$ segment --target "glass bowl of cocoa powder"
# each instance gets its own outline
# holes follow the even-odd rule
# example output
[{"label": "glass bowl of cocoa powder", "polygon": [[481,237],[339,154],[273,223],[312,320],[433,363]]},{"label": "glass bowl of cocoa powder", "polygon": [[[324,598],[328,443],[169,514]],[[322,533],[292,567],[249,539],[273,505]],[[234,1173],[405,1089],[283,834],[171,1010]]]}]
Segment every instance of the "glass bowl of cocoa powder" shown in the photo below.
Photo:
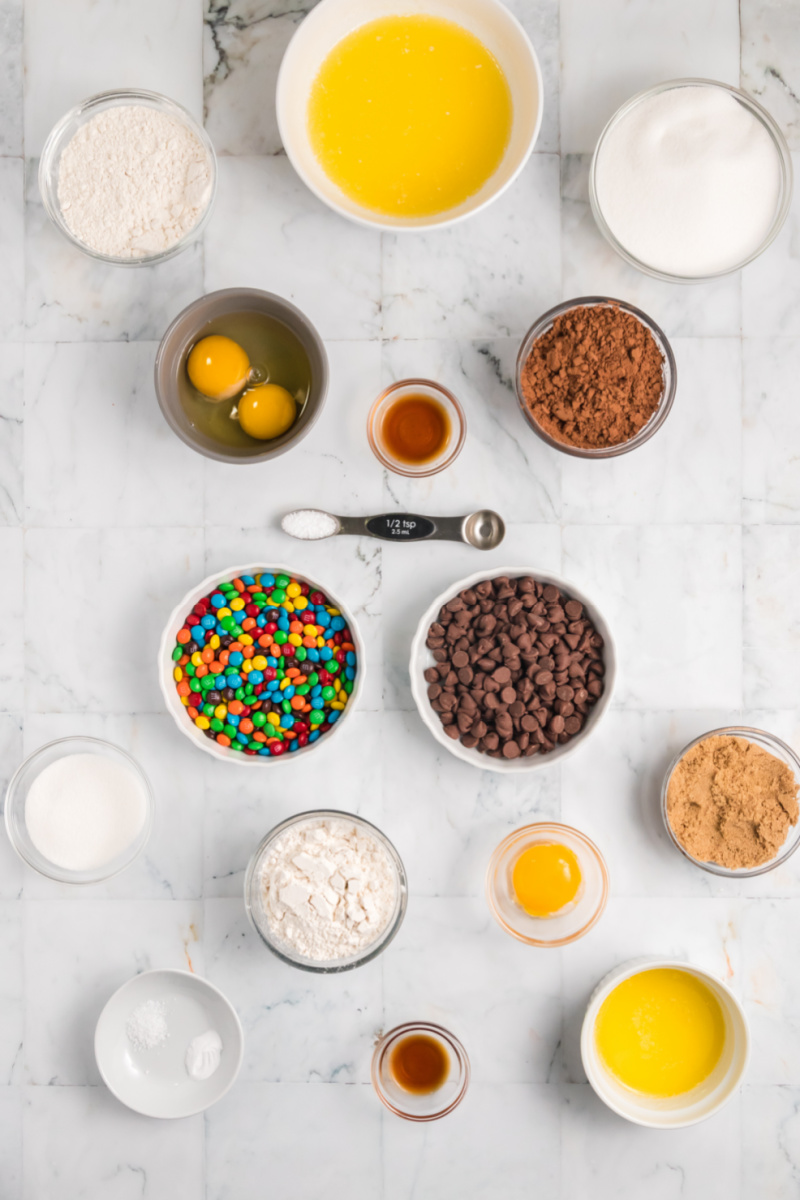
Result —
[{"label": "glass bowl of cocoa powder", "polygon": [[552,308],[536,321],[524,338],[518,354],[516,368],[516,394],[522,414],[535,433],[551,447],[574,457],[604,459],[630,452],[651,439],[665,421],[673,405],[678,377],[674,355],[664,332],[641,310],[613,298],[590,296],[567,301]]},{"label": "glass bowl of cocoa powder", "polygon": [[787,744],[771,733],[751,727],[724,727],[702,734],[687,745],[673,759],[666,772],[661,790],[661,811],[668,837],[685,858],[709,873],[729,878],[749,878],[769,872],[788,860],[800,843],[800,812],[796,795],[800,789],[800,758]]}]

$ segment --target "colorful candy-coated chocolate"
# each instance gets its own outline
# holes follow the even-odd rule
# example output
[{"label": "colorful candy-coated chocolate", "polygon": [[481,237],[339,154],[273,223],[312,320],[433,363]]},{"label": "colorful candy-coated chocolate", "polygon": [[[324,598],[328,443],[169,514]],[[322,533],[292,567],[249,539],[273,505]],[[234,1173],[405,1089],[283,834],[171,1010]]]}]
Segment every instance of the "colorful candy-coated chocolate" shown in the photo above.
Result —
[{"label": "colorful candy-coated chocolate", "polygon": [[357,655],[345,617],[322,593],[285,574],[263,573],[220,583],[212,593],[195,603],[177,634],[171,658],[176,689],[188,716],[205,735],[223,746],[252,755],[279,756],[311,744],[331,729],[347,704],[358,669]]}]

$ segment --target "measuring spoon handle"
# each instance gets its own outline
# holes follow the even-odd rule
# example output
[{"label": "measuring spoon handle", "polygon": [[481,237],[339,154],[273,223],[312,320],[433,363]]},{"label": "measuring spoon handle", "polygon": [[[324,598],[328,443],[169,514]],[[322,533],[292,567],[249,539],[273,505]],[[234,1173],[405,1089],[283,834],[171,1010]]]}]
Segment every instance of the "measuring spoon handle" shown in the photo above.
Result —
[{"label": "measuring spoon handle", "polygon": [[408,542],[426,540],[441,540],[464,541],[463,533],[464,517],[453,517],[435,518],[409,513],[393,513],[364,517],[339,517],[341,533],[360,536],[367,535],[384,540]]}]

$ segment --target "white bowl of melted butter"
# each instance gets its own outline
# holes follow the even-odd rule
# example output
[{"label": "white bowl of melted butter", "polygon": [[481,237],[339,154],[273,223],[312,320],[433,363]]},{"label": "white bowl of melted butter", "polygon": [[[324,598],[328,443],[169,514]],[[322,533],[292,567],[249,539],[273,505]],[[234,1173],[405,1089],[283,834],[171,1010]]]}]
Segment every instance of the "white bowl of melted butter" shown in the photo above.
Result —
[{"label": "white bowl of melted butter", "polygon": [[299,27],[284,55],[277,83],[277,117],[284,148],[297,173],[314,194],[337,213],[361,224],[395,231],[440,228],[474,215],[499,197],[517,178],[533,150],[542,122],[542,76],[536,53],[519,21],[497,0],[415,0],[399,6],[396,0],[321,0]]},{"label": "white bowl of melted butter", "polygon": [[643,957],[618,965],[601,980],[589,1000],[581,1031],[581,1059],[589,1082],[600,1099],[613,1111],[630,1122],[653,1128],[678,1128],[696,1124],[717,1112],[739,1089],[749,1062],[750,1033],[742,1005],[729,987],[709,972],[683,960]]}]

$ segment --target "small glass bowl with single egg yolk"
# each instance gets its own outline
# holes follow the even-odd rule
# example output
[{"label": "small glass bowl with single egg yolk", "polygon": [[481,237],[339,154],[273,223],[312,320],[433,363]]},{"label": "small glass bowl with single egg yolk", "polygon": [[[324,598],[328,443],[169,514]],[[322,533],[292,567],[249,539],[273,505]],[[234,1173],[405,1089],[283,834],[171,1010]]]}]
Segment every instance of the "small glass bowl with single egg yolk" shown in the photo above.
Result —
[{"label": "small glass bowl with single egg yolk", "polygon": [[529,945],[541,947],[561,946],[582,937],[597,923],[606,905],[609,889],[608,871],[602,855],[593,842],[578,830],[562,824],[542,822],[525,826],[509,834],[494,851],[487,870],[486,895],[493,916],[506,932]]}]

